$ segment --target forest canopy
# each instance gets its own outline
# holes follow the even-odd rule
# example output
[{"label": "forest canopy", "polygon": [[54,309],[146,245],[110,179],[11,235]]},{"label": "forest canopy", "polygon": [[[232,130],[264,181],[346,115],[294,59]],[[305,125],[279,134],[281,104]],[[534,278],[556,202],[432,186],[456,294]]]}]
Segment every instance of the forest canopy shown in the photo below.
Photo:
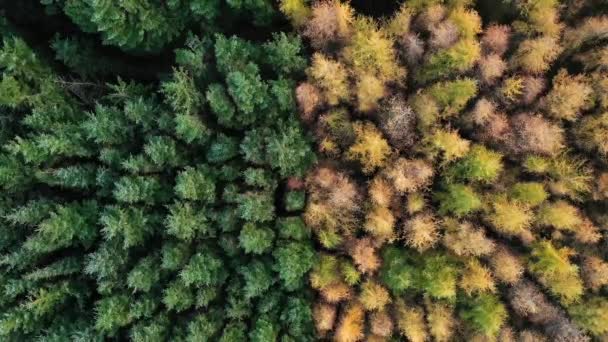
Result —
[{"label": "forest canopy", "polygon": [[608,6],[600,0],[417,0],[364,2],[356,0],[136,0],[26,0],[0,6],[0,341],[246,341],[263,342],[338,341],[527,341],[604,341],[608,335]]}]

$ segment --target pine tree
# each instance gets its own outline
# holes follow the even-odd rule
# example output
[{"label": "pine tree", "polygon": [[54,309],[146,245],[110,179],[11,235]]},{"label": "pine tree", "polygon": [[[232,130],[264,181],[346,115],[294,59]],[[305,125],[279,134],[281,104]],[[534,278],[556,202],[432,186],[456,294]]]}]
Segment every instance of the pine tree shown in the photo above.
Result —
[{"label": "pine tree", "polygon": [[[163,80],[141,84],[128,80],[99,86],[99,93],[70,87],[23,41],[9,34],[0,50],[3,94],[0,110],[20,118],[0,124],[2,151],[0,215],[3,227],[0,242],[0,285],[8,290],[0,293],[0,335],[5,339],[83,340],[94,341],[109,339],[145,341],[175,338],[182,340],[227,340],[258,339],[311,340],[313,328],[310,305],[298,292],[306,285],[305,276],[314,264],[315,256],[309,231],[302,220],[274,207],[276,199],[289,179],[302,176],[315,160],[308,139],[295,119],[294,77],[306,68],[300,41],[291,35],[276,35],[268,43],[252,43],[236,37],[188,35],[185,47],[176,49],[176,66]],[[211,21],[225,5],[241,12],[239,18],[255,7],[267,12],[258,15],[260,21],[271,20],[273,11],[265,1],[243,4],[221,2],[159,5],[132,4],[132,12],[120,12],[126,4],[106,4],[104,15],[119,14],[114,25],[102,28],[91,22],[91,32],[102,31],[105,42],[129,51],[151,52],[173,41],[187,23],[207,15]],[[84,77],[96,77],[117,72],[85,65],[98,52],[87,49],[76,60],[67,55],[75,46],[56,46],[59,60]],[[159,19],[176,22],[170,35],[162,26],[135,36],[119,36],[139,31],[144,7],[151,16],[173,7],[180,14]],[[292,191],[285,209],[298,212],[304,205],[305,193]],[[71,12],[67,15],[84,21],[95,13]],[[65,2],[70,11],[77,11],[78,2]],[[46,4],[63,8],[63,0]],[[261,50],[272,56],[271,62],[264,59]],[[135,20],[126,28],[122,20]]]}]

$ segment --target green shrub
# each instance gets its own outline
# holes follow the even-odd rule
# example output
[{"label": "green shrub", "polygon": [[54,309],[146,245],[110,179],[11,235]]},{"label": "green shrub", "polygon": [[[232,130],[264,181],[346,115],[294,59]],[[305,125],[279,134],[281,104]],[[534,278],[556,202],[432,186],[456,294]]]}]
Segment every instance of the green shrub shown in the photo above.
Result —
[{"label": "green shrub", "polygon": [[568,312],[576,323],[596,336],[600,336],[608,331],[608,328],[605,323],[608,318],[608,303],[605,298],[597,297],[592,297],[568,308]]},{"label": "green shrub", "polygon": [[469,78],[461,79],[447,82],[437,83],[427,90],[429,95],[436,101],[440,111],[440,115],[444,117],[455,116],[465,107],[469,100],[477,94],[478,90],[476,81]]},{"label": "green shrub", "polygon": [[287,211],[298,211],[304,209],[306,199],[306,195],[304,191],[287,191],[284,196],[284,206]]},{"label": "green shrub", "polygon": [[557,249],[550,241],[541,241],[533,246],[528,267],[530,271],[538,277],[542,284],[546,286],[549,290],[565,304],[569,304],[574,302],[580,298],[584,290],[583,285],[578,273],[578,267],[570,262],[569,258],[572,254],[572,250],[565,248]]},{"label": "green shrub", "polygon": [[495,295],[491,294],[482,294],[466,300],[465,305],[465,309],[460,312],[461,318],[477,332],[490,338],[495,338],[506,320],[508,314],[505,307]]},{"label": "green shrub", "polygon": [[380,276],[384,284],[395,294],[399,294],[412,287],[415,286],[415,281],[417,274],[413,264],[408,256],[407,252],[396,247],[391,246],[383,250],[382,257],[383,261]]},{"label": "green shrub", "polygon": [[549,194],[547,193],[543,184],[536,182],[522,182],[520,183],[514,184],[510,190],[510,196],[514,199],[521,202],[531,206],[537,206],[544,202],[548,198]]},{"label": "green shrub", "polygon": [[478,42],[472,39],[463,39],[456,43],[454,46],[431,55],[419,71],[417,79],[421,82],[426,82],[442,78],[446,75],[465,72],[473,67],[480,57],[481,53],[481,49]]},{"label": "green shrub", "polygon": [[465,180],[489,183],[495,181],[502,171],[503,167],[501,154],[490,150],[480,145],[474,145],[463,158],[455,163],[447,173],[449,178],[451,176],[458,180]]},{"label": "green shrub", "polygon": [[443,190],[435,195],[436,200],[439,202],[439,212],[441,215],[450,214],[457,216],[464,216],[480,209],[482,204],[480,199],[476,193],[471,187],[461,184],[451,184],[446,186]]},{"label": "green shrub", "polygon": [[456,284],[458,275],[458,271],[455,264],[446,256],[442,255],[429,255],[424,259],[421,271],[420,286],[424,293],[437,299],[455,300],[456,296]]}]

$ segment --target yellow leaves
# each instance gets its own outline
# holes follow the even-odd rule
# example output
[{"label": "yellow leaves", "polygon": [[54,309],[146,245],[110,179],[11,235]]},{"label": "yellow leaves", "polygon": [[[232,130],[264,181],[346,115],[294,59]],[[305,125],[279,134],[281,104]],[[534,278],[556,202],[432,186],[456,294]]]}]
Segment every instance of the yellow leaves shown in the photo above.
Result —
[{"label": "yellow leaves", "polygon": [[517,4],[521,13],[525,15],[526,22],[516,20],[513,24],[516,30],[531,36],[537,34],[539,34],[551,37],[556,37],[561,33],[563,26],[559,21],[558,2],[551,0],[546,1],[519,1]]},{"label": "yellow leaves", "polygon": [[558,37],[563,29],[563,25],[559,21],[559,14],[556,8],[544,8],[540,10],[530,11],[528,15],[528,23],[516,21],[513,26],[519,31],[530,36],[534,35],[537,33],[549,37]]},{"label": "yellow leaves", "polygon": [[324,137],[320,143],[319,144],[319,151],[330,156],[337,156],[339,152],[339,148],[336,142],[328,137]]},{"label": "yellow leaves", "polygon": [[574,200],[580,200],[582,196],[591,190],[590,182],[592,179],[591,169],[586,164],[586,160],[563,153],[550,159],[548,172],[552,180],[549,184],[549,188],[551,193],[559,195],[565,195]]},{"label": "yellow leaves", "polygon": [[575,129],[575,133],[579,139],[578,144],[588,151],[592,151],[596,150],[605,157],[608,157],[608,112],[605,112],[599,115],[587,115],[580,121]]},{"label": "yellow leaves", "polygon": [[555,118],[573,121],[579,116],[581,111],[590,108],[593,104],[592,93],[593,95],[593,89],[581,75],[574,76],[570,76],[566,70],[561,69],[553,80],[553,87],[549,93],[544,99],[546,108],[549,115]]},{"label": "yellow leaves", "polygon": [[370,182],[369,187],[368,193],[373,204],[383,207],[388,207],[391,203],[393,199],[394,193],[392,186],[384,178],[377,176]]},{"label": "yellow leaves", "polygon": [[406,244],[420,252],[424,252],[435,245],[439,237],[438,225],[434,217],[427,213],[423,213],[417,215],[410,219],[404,222],[404,232]]},{"label": "yellow leaves", "polygon": [[309,18],[312,12],[309,6],[307,5],[305,0],[280,0],[280,9],[292,22],[296,27],[300,27],[304,25]]},{"label": "yellow leaves", "polygon": [[395,190],[400,193],[405,193],[419,190],[429,185],[434,174],[434,170],[431,164],[423,160],[415,159],[410,160],[403,158],[398,158],[391,166],[386,169],[384,173],[387,179],[391,181]]},{"label": "yellow leaves", "polygon": [[490,271],[486,267],[482,266],[477,259],[472,258],[467,261],[460,282],[460,286],[467,295],[486,292],[495,292],[495,284]]},{"label": "yellow leaves", "polygon": [[455,23],[458,28],[461,37],[465,39],[472,39],[476,37],[482,30],[481,19],[477,12],[473,10],[467,9],[463,7],[458,7],[453,10],[449,13],[448,19]]},{"label": "yellow leaves", "polygon": [[453,309],[447,305],[437,302],[429,302],[426,304],[427,312],[427,319],[429,328],[429,332],[436,342],[444,342],[451,341],[454,332],[455,322],[453,315]]},{"label": "yellow leaves", "polygon": [[495,243],[490,239],[486,237],[483,229],[473,227],[471,223],[445,219],[443,224],[446,231],[442,240],[444,246],[458,256],[478,256],[490,254],[495,249]]},{"label": "yellow leaves", "polygon": [[336,342],[355,342],[364,338],[364,324],[365,314],[362,305],[356,302],[350,304],[345,310],[340,323],[336,329],[334,337]]},{"label": "yellow leaves", "polygon": [[384,166],[388,159],[392,151],[388,143],[376,126],[370,122],[353,122],[353,127],[356,137],[356,141],[349,149],[346,155],[347,159],[359,161],[361,163],[363,171],[368,174],[373,172],[378,168]]},{"label": "yellow leaves", "polygon": [[408,307],[404,302],[400,301],[396,307],[397,313],[397,324],[400,331],[412,342],[423,342],[427,340],[428,334],[425,322],[423,309],[417,306]]},{"label": "yellow leaves", "polygon": [[561,51],[561,48],[555,38],[547,37],[538,37],[540,38],[528,39],[520,44],[518,49],[515,53],[512,61],[515,67],[520,67],[523,71],[535,74],[542,73],[548,70],[550,65],[558,56]]},{"label": "yellow leaves", "polygon": [[348,98],[349,94],[348,88],[347,71],[343,64],[333,60],[320,53],[314,53],[312,60],[312,64],[308,70],[308,75],[318,88],[320,88],[328,104],[333,105],[337,105],[339,102]]},{"label": "yellow leaves", "polygon": [[429,147],[430,152],[432,157],[441,152],[445,162],[449,162],[463,157],[467,154],[470,148],[470,141],[462,138],[460,136],[455,130],[448,130],[438,129],[433,132],[425,141]]},{"label": "yellow leaves", "polygon": [[408,214],[412,215],[421,211],[425,208],[426,204],[426,201],[424,197],[421,193],[415,192],[416,193],[411,193],[407,195],[407,199],[406,208]]},{"label": "yellow leaves", "polygon": [[328,205],[324,204],[316,203],[310,203],[307,207],[306,212],[304,216],[307,224],[315,228],[320,228],[324,226],[333,227],[337,226],[337,220],[334,220],[331,213],[331,209]]},{"label": "yellow leaves", "polygon": [[342,55],[347,64],[351,66],[353,74],[358,75],[368,74],[374,76],[383,82],[390,81],[396,81],[405,77],[405,70],[397,64],[397,56],[393,46],[393,40],[369,18],[358,18],[355,22],[355,31],[349,43],[342,51]]},{"label": "yellow leaves", "polygon": [[391,18],[386,26],[386,31],[390,36],[399,37],[405,36],[409,32],[410,26],[412,20],[413,12],[404,2],[400,8],[392,18]]},{"label": "yellow leaves", "polygon": [[341,242],[342,238],[338,233],[349,235],[356,226],[357,220],[356,215],[360,208],[360,195],[354,183],[344,174],[328,167],[318,167],[310,172],[306,180],[306,184],[310,194],[304,214],[304,220],[315,232],[324,246],[330,248]]},{"label": "yellow leaves", "polygon": [[524,267],[519,258],[504,248],[502,247],[497,249],[495,253],[491,257],[490,261],[493,273],[493,274],[498,280],[507,284],[514,284],[521,279],[524,271]]},{"label": "yellow leaves", "polygon": [[338,303],[347,300],[351,298],[352,294],[351,290],[349,286],[340,282],[336,282],[338,283],[333,283],[324,287],[320,289],[322,297],[329,303]]},{"label": "yellow leaves", "polygon": [[417,80],[421,82],[426,82],[444,77],[449,74],[461,73],[471,69],[479,59],[481,55],[481,47],[478,41],[474,39],[464,39],[459,41],[447,49],[438,52],[430,56],[423,66],[423,68],[418,71]]},{"label": "yellow leaves", "polygon": [[[366,112],[376,109],[380,99],[385,96],[387,91],[386,82],[401,82],[406,74],[405,69],[398,64],[397,54],[394,48],[393,36],[382,29],[371,19],[363,17],[353,18],[353,12],[349,5],[336,1],[318,2],[313,8],[312,18],[306,27],[305,34],[311,38],[312,45],[323,50],[328,44],[339,42],[339,60],[335,61],[317,52],[313,57],[312,65],[308,71],[309,77],[317,87],[322,90],[329,105],[335,105],[342,101],[348,100],[350,96],[348,76],[354,80],[354,93],[359,111]],[[396,30],[407,30],[409,26],[409,12],[405,9],[395,17],[391,27]]]},{"label": "yellow leaves", "polygon": [[[315,194],[305,214],[324,246],[337,256],[336,281],[317,289],[324,304],[315,308],[317,330],[325,337],[342,341],[378,341],[390,338],[405,338],[412,341],[495,338],[507,314],[496,291],[521,283],[526,266],[554,296],[567,302],[580,296],[581,289],[577,266],[568,260],[571,251],[536,248],[536,240],[553,234],[552,238],[558,246],[598,243],[600,229],[574,209],[575,205],[559,206],[544,201],[549,195],[570,201],[590,192],[588,173],[580,171],[581,165],[560,160],[569,135],[585,122],[596,127],[588,118],[573,124],[554,119],[574,120],[600,98],[594,96],[606,70],[593,66],[597,78],[586,78],[561,71],[550,81],[545,75],[562,52],[559,37],[560,24],[552,11],[544,19],[532,14],[526,19],[543,25],[510,42],[512,26],[493,25],[482,34],[480,15],[456,1],[423,0],[419,11],[405,5],[384,23],[352,14],[349,20],[325,19],[334,25],[308,71],[310,88],[302,87],[300,94],[319,94],[315,101],[298,101],[302,111],[311,116],[320,150],[358,178],[345,188],[334,176],[317,181],[327,186],[311,186]],[[596,260],[588,266],[586,281],[602,288],[607,267]],[[516,253],[488,235],[490,231],[524,246]],[[396,298],[403,292],[408,300],[425,297],[424,306],[411,306]],[[460,320],[453,317],[455,300],[467,335],[455,335]],[[393,257],[387,243],[397,239],[404,253]],[[404,83],[405,69],[399,64],[406,60],[417,72]],[[468,220],[450,218],[450,214],[475,213]],[[532,180],[540,186],[518,187],[517,194],[509,189]],[[430,191],[441,191],[445,182],[445,197],[431,195]],[[411,40],[418,40],[418,50],[412,53]],[[403,90],[405,84],[416,86],[413,91]],[[607,140],[598,132],[595,141]],[[396,107],[390,98],[401,101]]]},{"label": "yellow leaves", "polygon": [[363,74],[358,77],[356,88],[356,93],[358,105],[358,110],[362,112],[368,112],[377,108],[379,101],[386,95],[386,89],[384,84],[381,80],[374,76],[369,74]]},{"label": "yellow leaves", "polygon": [[541,225],[554,227],[555,229],[562,230],[575,231],[576,229],[583,221],[577,208],[569,204],[565,201],[557,201],[559,202],[549,203],[544,205],[539,209],[537,221]]},{"label": "yellow leaves", "polygon": [[506,79],[503,84],[500,90],[502,95],[503,96],[510,101],[515,101],[522,95],[524,88],[524,79],[521,77],[515,76]]},{"label": "yellow leaves", "polygon": [[377,239],[381,241],[385,241],[392,240],[394,233],[394,229],[395,219],[393,215],[389,209],[385,207],[379,206],[375,206],[367,213],[364,229]]},{"label": "yellow leaves", "polygon": [[544,204],[539,210],[537,222],[541,225],[546,226],[550,226],[558,230],[573,232],[577,240],[583,243],[596,243],[601,237],[597,227],[588,219],[581,216],[578,208],[562,200],[557,202]]},{"label": "yellow leaves", "polygon": [[315,4],[312,9],[312,16],[308,22],[304,31],[304,35],[309,37],[313,46],[319,49],[322,49],[333,43],[345,41],[351,36],[351,25],[353,20],[354,12],[350,5],[337,0],[330,0],[328,1],[320,1]]},{"label": "yellow leaves", "polygon": [[418,125],[422,131],[424,131],[431,127],[437,122],[439,115],[439,106],[435,100],[428,94],[421,93],[414,96],[411,102],[411,105],[416,114],[417,112]]},{"label": "yellow leaves", "polygon": [[583,285],[578,273],[578,267],[570,262],[569,258],[574,254],[573,250],[567,247],[557,248],[549,241],[543,241],[536,244],[531,253],[531,257],[529,261],[528,267],[531,272],[537,275],[541,283],[547,287],[555,295],[560,298],[563,304],[569,304],[575,301],[581,297],[584,291]]},{"label": "yellow leaves", "polygon": [[604,37],[608,34],[608,16],[602,16],[600,17],[592,17],[586,18],[582,24],[576,28],[570,29],[567,30],[564,35],[564,46],[572,50],[579,48],[583,43],[587,41]]},{"label": "yellow leaves", "polygon": [[313,317],[315,322],[315,326],[317,330],[321,332],[325,332],[333,329],[334,324],[336,319],[336,306],[324,303],[316,303],[313,310]]},{"label": "yellow leaves", "polygon": [[499,196],[491,202],[491,211],[488,216],[488,219],[494,228],[498,231],[504,234],[514,236],[522,236],[530,226],[531,222],[533,218],[533,214],[530,209],[526,206],[517,202],[509,200],[504,196]]},{"label": "yellow leaves", "polygon": [[359,295],[359,301],[367,311],[381,311],[386,305],[390,303],[391,299],[387,289],[382,286],[377,282],[373,280],[369,280],[361,285],[361,291]]}]

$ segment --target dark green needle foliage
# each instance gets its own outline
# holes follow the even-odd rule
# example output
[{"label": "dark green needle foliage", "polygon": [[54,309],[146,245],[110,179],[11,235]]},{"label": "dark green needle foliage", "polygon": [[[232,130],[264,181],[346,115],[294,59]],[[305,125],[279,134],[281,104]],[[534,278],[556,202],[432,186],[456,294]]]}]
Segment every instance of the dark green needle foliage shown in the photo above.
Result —
[{"label": "dark green needle foliage", "polygon": [[[292,75],[299,75],[305,66],[300,39],[279,32],[266,43],[254,43],[220,34],[201,37],[191,35],[183,48],[177,48],[174,70],[155,85],[116,78],[84,101],[59,81],[61,75],[4,24],[0,60],[1,84],[0,119],[0,341],[92,341],[115,340],[150,341],[312,341],[314,330],[305,279],[316,258],[309,231],[298,214],[305,204],[304,191],[286,191],[287,179],[302,177],[315,159],[309,140],[297,120]],[[260,11],[256,24],[267,23],[275,15],[270,2],[263,1],[45,1],[47,5],[63,11],[84,31],[101,32],[104,42],[129,50],[157,50],[175,38],[194,19],[212,26],[227,7],[233,9],[235,16]],[[83,61],[60,58],[73,70],[83,69]]]},{"label": "dark green needle foliage", "polygon": [[255,26],[265,26],[271,24],[276,18],[277,14],[270,0],[249,0],[245,1],[223,0],[179,0],[167,1],[145,0],[126,0],[122,1],[100,0],[40,0],[48,13],[63,13],[84,32],[100,34],[104,44],[116,46],[124,50],[134,52],[156,52],[174,41],[190,28],[201,26],[208,30],[214,31],[230,27],[230,23],[244,18],[251,21]]}]

